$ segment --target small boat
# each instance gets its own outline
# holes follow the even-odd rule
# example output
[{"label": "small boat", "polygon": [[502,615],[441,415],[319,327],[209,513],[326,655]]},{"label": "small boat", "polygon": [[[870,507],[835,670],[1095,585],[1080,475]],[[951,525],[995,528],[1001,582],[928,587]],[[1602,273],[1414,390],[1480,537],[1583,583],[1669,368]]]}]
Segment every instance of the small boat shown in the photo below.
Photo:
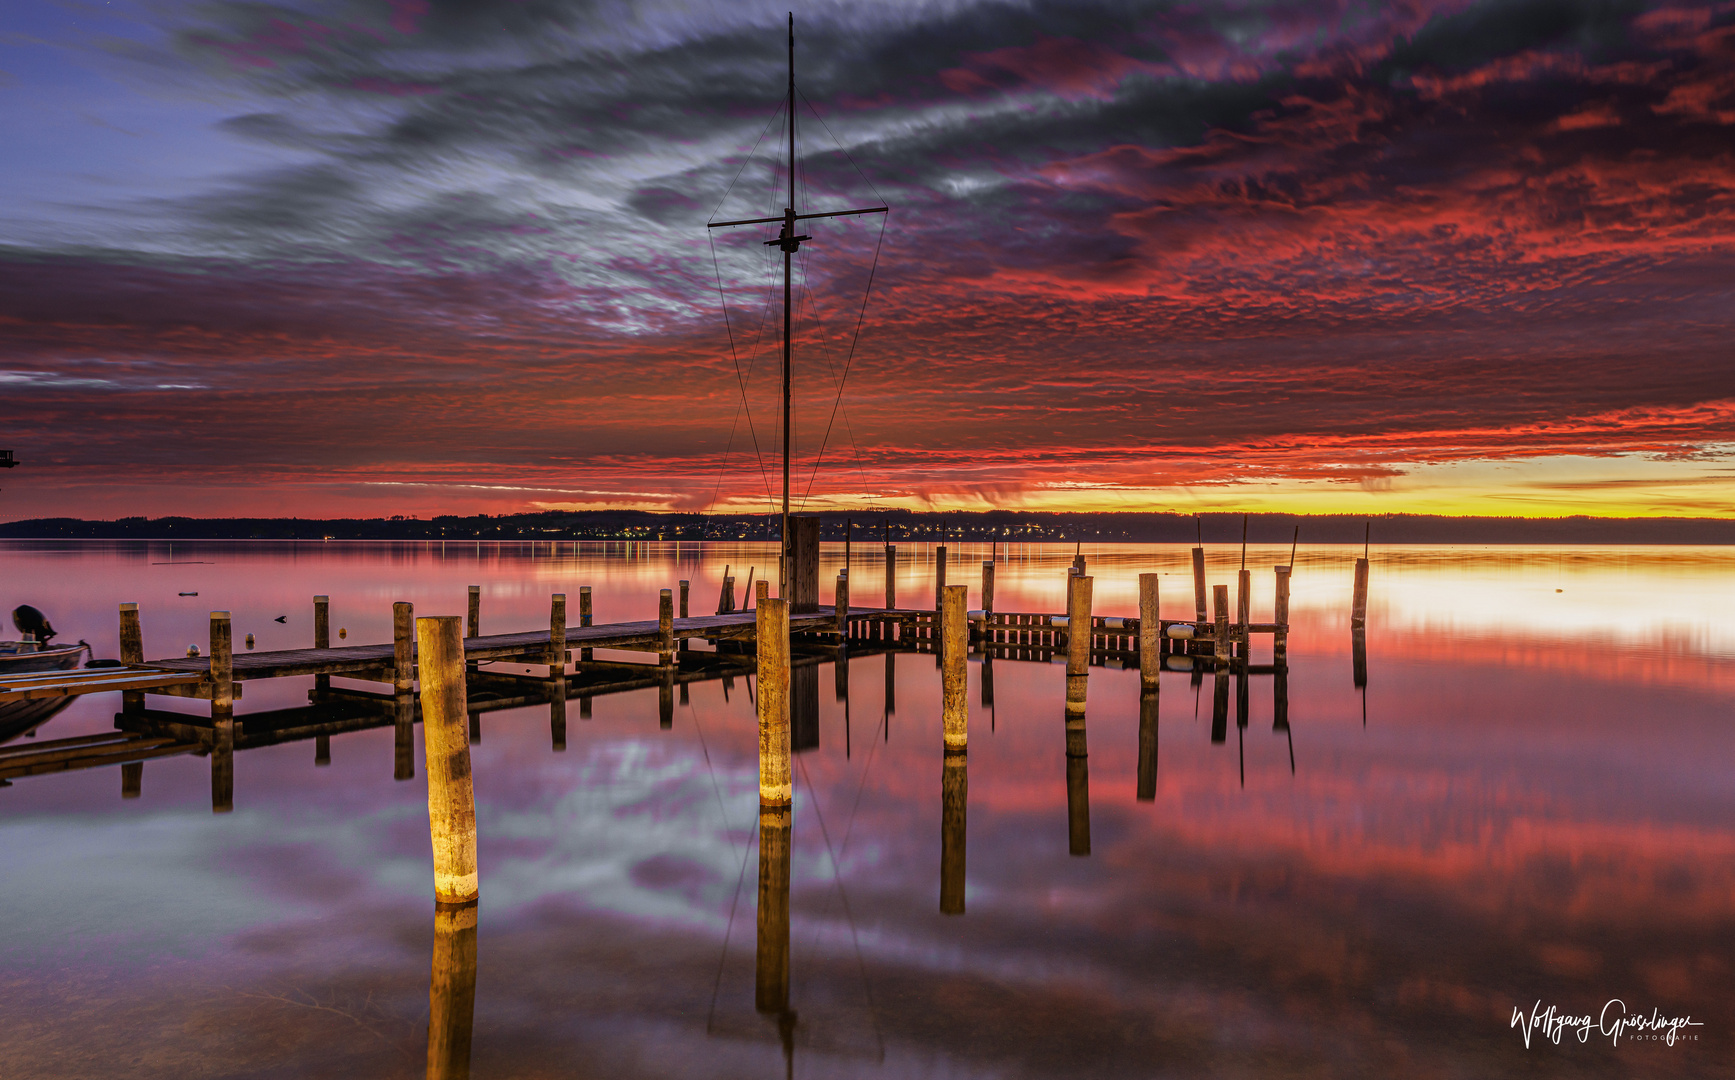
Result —
[{"label": "small boat", "polygon": [[[81,658],[90,651],[89,645],[83,641],[70,645],[41,645],[37,641],[0,641],[0,676],[76,669]],[[0,743],[5,743],[28,733],[71,704],[71,696],[15,700],[0,702]]]}]

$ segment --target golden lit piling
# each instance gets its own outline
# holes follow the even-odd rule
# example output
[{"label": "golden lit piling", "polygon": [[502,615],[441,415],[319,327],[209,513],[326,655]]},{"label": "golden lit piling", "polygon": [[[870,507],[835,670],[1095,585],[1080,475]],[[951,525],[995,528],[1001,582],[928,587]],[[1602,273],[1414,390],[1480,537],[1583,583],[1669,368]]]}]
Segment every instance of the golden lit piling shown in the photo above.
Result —
[{"label": "golden lit piling", "polygon": [[788,806],[792,800],[790,707],[790,657],[789,600],[761,595],[756,598],[757,704],[759,727],[759,762],[761,806]]},{"label": "golden lit piling", "polygon": [[941,874],[939,907],[942,914],[961,915],[965,913],[968,779],[967,770],[967,755],[962,747],[954,748],[949,743],[944,752],[942,779]]},{"label": "golden lit piling", "polygon": [[1067,593],[1067,675],[1082,676],[1088,674],[1091,642],[1093,579],[1088,576],[1073,574],[1068,576]]},{"label": "golden lit piling", "polygon": [[1192,570],[1196,609],[1195,614],[1197,624],[1202,625],[1208,621],[1205,554],[1203,546],[1196,546],[1191,551]]},{"label": "golden lit piling", "polygon": [[1155,573],[1144,573],[1139,576],[1139,667],[1142,687],[1151,690],[1157,688],[1160,672],[1161,625],[1159,615],[1159,575]]},{"label": "golden lit piling", "polygon": [[476,847],[476,816],[466,724],[467,700],[463,645],[458,617],[424,617],[416,621],[418,648],[422,660],[421,699],[430,831],[437,903],[462,904],[476,900],[479,894]]},{"label": "golden lit piling", "polygon": [[228,611],[213,611],[210,615],[209,675],[211,687],[211,716],[213,732],[211,759],[212,807],[214,814],[233,811],[233,757],[234,743],[231,618]]},{"label": "golden lit piling", "polygon": [[1230,639],[1228,587],[1223,585],[1213,586],[1212,590],[1215,612],[1214,635],[1214,652],[1217,663],[1224,664],[1230,660]]},{"label": "golden lit piling", "polygon": [[1275,587],[1274,592],[1274,613],[1273,617],[1275,628],[1273,643],[1274,661],[1280,664],[1286,656],[1289,616],[1291,566],[1276,566],[1274,570]]},{"label": "golden lit piling", "polygon": [[476,980],[478,906],[474,903],[455,905],[436,904],[430,988],[430,1012],[428,1032],[426,1074],[429,1080],[469,1080]]},{"label": "golden lit piling", "polygon": [[946,586],[942,593],[940,611],[942,647],[941,661],[943,738],[947,751],[962,751],[967,745],[968,702],[967,697],[967,637],[968,633],[967,586]]}]

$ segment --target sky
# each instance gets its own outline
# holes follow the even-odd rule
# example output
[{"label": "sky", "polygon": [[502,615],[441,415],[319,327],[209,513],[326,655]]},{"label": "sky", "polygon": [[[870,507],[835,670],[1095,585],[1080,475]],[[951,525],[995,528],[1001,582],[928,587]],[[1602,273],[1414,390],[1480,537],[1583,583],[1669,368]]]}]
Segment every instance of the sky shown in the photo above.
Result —
[{"label": "sky", "polygon": [[[798,210],[890,207],[889,214],[813,221],[795,265],[795,506],[1735,517],[1735,4],[1525,0],[1506,2],[851,2],[796,9]],[[607,507],[762,512],[778,498],[781,266],[766,226],[708,230],[707,222],[779,214],[787,200],[786,6],[594,0],[14,1],[0,24],[0,442],[25,464],[0,476],[0,516],[371,516]]]}]

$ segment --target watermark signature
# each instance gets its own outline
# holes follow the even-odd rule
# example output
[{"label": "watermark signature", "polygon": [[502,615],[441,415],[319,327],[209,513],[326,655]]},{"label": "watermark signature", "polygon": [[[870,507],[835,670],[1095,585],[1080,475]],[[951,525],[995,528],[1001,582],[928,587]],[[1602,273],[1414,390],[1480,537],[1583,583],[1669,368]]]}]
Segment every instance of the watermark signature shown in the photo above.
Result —
[{"label": "watermark signature", "polygon": [[1664,1017],[1655,1007],[1649,1016],[1628,1013],[1625,1003],[1619,999],[1610,999],[1597,1017],[1560,1013],[1555,1005],[1543,1010],[1539,999],[1527,1016],[1521,1007],[1515,1007],[1509,1027],[1520,1029],[1526,1048],[1530,1047],[1533,1034],[1558,1045],[1569,1031],[1582,1043],[1586,1043],[1593,1032],[1611,1039],[1611,1045],[1618,1045],[1623,1037],[1630,1041],[1659,1041],[1673,1047],[1677,1042],[1698,1041],[1698,1035],[1685,1029],[1704,1026],[1703,1022],[1693,1021],[1690,1016]]}]

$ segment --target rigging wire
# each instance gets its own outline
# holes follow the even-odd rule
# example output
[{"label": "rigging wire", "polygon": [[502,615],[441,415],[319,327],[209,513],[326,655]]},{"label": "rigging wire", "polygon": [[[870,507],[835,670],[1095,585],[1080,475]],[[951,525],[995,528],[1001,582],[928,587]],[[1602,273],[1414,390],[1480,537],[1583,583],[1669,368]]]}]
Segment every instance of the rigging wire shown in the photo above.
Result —
[{"label": "rigging wire", "polygon": [[[865,317],[865,311],[871,296],[883,242],[885,222],[882,218],[880,230],[861,307],[858,312],[858,321],[852,336],[850,348],[838,386],[838,391],[818,456],[811,474],[808,488],[810,492],[839,410],[843,393],[853,362]],[[857,452],[859,460],[859,446]]]}]

